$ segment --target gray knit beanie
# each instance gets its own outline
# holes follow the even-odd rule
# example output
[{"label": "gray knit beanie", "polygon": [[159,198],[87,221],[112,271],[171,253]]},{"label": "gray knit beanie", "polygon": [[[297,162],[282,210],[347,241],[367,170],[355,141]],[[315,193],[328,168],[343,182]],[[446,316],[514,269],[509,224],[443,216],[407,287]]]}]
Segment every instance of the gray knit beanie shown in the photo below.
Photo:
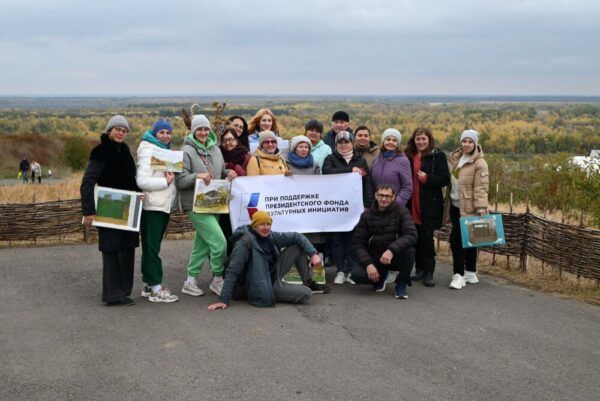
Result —
[{"label": "gray knit beanie", "polygon": [[312,145],[310,139],[304,135],[297,135],[299,136],[294,136],[290,141],[290,152],[294,153],[296,149],[296,148],[300,143],[304,143],[308,144],[309,148],[309,151],[312,150]]},{"label": "gray knit beanie", "polygon": [[389,128],[385,130],[382,136],[382,143],[384,142],[387,137],[395,137],[400,145],[401,139],[401,134],[397,129],[391,128]]},{"label": "gray knit beanie", "polygon": [[207,128],[210,130],[211,126],[209,121],[207,117],[203,114],[193,115],[191,126],[191,133],[195,133],[198,128]]},{"label": "gray knit beanie", "polygon": [[479,135],[480,134],[476,131],[472,129],[469,129],[462,132],[460,140],[462,143],[463,139],[468,138],[472,139],[476,147],[478,145]]},{"label": "gray knit beanie", "polygon": [[105,132],[108,134],[112,128],[119,127],[126,128],[128,132],[130,129],[127,119],[124,116],[120,115],[116,115],[112,117],[111,117],[107,124]]}]

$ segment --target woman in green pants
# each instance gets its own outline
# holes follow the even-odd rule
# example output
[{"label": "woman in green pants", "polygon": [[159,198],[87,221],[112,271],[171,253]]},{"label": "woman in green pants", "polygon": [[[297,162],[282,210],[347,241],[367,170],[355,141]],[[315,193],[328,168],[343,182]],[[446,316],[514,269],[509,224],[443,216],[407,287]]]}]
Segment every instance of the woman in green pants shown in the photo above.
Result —
[{"label": "woman in green pants", "polygon": [[183,171],[176,179],[176,186],[180,192],[180,199],[183,210],[187,212],[196,232],[188,266],[188,277],[182,288],[182,293],[194,296],[203,295],[203,291],[199,288],[196,277],[200,272],[205,261],[209,257],[213,278],[209,288],[219,296],[223,286],[223,267],[226,256],[226,240],[218,222],[218,216],[214,214],[200,214],[192,212],[193,206],[195,185],[196,179],[201,179],[208,185],[211,180],[226,178],[230,180],[237,176],[235,171],[226,169],[224,160],[216,139],[216,135],[210,130],[210,123],[204,115],[195,115],[192,120],[191,127],[191,133],[186,137],[182,149],[184,153],[184,166]]},{"label": "woman in green pants", "polygon": [[137,171],[136,180],[138,187],[145,193],[141,222],[141,232],[142,248],[141,267],[144,286],[141,296],[152,302],[169,303],[178,301],[178,296],[171,294],[169,290],[162,286],[163,272],[162,260],[159,256],[161,245],[170,217],[170,212],[174,202],[176,190],[174,184],[175,175],[171,172],[153,170],[151,166],[151,159],[155,149],[170,149],[173,128],[169,120],[159,119],[153,125],[151,129],[145,132],[137,151]]}]

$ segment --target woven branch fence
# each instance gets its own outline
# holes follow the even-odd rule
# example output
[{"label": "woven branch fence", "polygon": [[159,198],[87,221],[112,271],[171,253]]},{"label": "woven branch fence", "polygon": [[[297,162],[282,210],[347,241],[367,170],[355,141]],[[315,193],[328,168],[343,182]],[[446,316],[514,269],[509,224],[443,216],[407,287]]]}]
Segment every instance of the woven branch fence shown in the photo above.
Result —
[{"label": "woven branch fence", "polygon": [[[551,221],[530,213],[515,214],[511,213],[502,213],[507,244],[502,246],[481,248],[482,251],[519,258],[521,269],[526,270],[528,256],[558,268],[561,272],[568,272],[583,277],[600,281],[600,230],[587,229]],[[17,241],[37,241],[42,239],[60,244],[66,236],[80,235],[83,240],[93,240],[95,229],[91,230],[91,237],[87,235],[81,224],[81,200],[73,200],[26,204],[10,204],[0,205],[0,241],[6,241],[10,243]],[[193,228],[186,214],[182,212],[172,212],[167,234],[183,234],[193,232]],[[451,226],[446,226],[435,233],[439,240],[448,241]]]}]

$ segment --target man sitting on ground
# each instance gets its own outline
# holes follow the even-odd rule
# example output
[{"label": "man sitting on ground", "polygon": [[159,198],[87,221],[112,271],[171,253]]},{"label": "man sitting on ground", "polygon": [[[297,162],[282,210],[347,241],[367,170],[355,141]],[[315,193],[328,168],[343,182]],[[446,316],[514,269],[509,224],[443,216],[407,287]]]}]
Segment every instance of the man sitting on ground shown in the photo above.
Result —
[{"label": "man sitting on ground", "polygon": [[390,271],[400,271],[396,279],[395,298],[408,299],[406,286],[411,285],[410,274],[414,263],[415,251],[413,247],[417,241],[417,232],[410,213],[406,207],[395,202],[394,188],[386,183],[378,186],[375,192],[375,201],[369,210],[363,213],[355,230],[353,241],[358,266],[351,271],[351,278],[357,284],[372,284],[375,291],[380,292],[385,291],[386,281]]},{"label": "man sitting on ground", "polygon": [[[283,233],[271,231],[272,219],[266,211],[256,211],[252,216],[252,224],[238,227],[230,239],[234,244],[230,259],[230,263],[225,272],[225,282],[218,302],[208,306],[208,310],[225,309],[232,298],[237,299],[247,297],[249,303],[259,307],[269,307],[274,306],[276,302],[297,303],[307,303],[311,297],[312,293],[329,293],[329,288],[314,282],[311,278],[311,270],[308,265],[306,255],[310,255],[310,262],[312,266],[320,265],[321,260],[315,248],[304,235],[294,232]],[[304,285],[289,284],[281,280],[294,264],[303,279]]]}]

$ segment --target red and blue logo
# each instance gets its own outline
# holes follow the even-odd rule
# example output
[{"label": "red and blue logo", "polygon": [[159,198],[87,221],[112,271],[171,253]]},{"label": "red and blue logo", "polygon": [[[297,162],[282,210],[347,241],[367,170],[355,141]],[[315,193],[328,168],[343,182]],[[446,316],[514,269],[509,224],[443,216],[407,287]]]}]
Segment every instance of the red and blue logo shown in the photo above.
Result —
[{"label": "red and blue logo", "polygon": [[252,193],[250,197],[250,199],[247,206],[247,211],[250,219],[252,219],[253,214],[258,211],[258,206],[257,208],[259,201],[260,193]]}]

